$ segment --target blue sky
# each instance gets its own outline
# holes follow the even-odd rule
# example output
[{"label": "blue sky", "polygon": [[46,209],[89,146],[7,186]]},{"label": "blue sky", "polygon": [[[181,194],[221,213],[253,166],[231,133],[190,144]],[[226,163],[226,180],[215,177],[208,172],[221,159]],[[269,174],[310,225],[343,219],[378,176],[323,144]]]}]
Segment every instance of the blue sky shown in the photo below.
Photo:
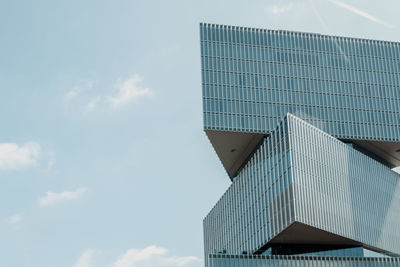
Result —
[{"label": "blue sky", "polygon": [[26,1],[0,2],[0,126],[0,266],[81,267],[105,266],[120,267],[166,267],[175,266],[196,267],[203,266],[202,220],[229,185],[229,180],[202,130],[199,31],[199,22],[205,22],[275,29],[283,29],[367,38],[400,41],[400,2],[396,0],[376,1],[346,0],[248,1],[183,1],[101,1]]}]

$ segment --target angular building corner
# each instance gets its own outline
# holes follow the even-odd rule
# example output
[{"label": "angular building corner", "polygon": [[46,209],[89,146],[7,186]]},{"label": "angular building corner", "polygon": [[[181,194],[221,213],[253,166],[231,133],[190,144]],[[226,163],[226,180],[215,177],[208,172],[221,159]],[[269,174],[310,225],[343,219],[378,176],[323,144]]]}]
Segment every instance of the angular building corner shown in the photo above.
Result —
[{"label": "angular building corner", "polygon": [[268,30],[209,24],[200,24],[204,126],[205,131],[232,183],[204,220],[204,245],[206,267],[233,266],[371,266],[400,266],[400,175],[390,169],[400,165],[400,43],[330,36],[316,34]]}]

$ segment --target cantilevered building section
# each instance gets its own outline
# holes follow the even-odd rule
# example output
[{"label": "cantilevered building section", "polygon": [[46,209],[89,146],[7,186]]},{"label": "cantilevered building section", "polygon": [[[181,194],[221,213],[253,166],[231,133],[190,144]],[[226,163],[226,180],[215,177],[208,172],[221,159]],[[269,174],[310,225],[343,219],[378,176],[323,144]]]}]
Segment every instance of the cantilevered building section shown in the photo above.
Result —
[{"label": "cantilevered building section", "polygon": [[340,266],[399,266],[400,244],[400,175],[390,169],[400,164],[400,44],[396,43],[283,31],[276,31],[217,25],[201,24],[202,77],[205,131],[232,181],[231,185],[204,220],[205,264],[213,267],[226,266],[300,266]]},{"label": "cantilevered building section", "polygon": [[289,246],[293,244],[320,245],[345,247],[362,246],[388,254],[394,253],[400,255],[400,175],[372,159],[313,126],[288,113],[279,125],[254,153],[252,158],[247,162],[226,192],[204,220],[205,244],[206,254],[224,250],[229,254],[241,254],[245,252],[251,254],[261,254],[275,244]]},{"label": "cantilevered building section", "polygon": [[272,131],[287,112],[294,114],[335,137],[347,142],[351,142],[361,149],[373,152],[376,158],[391,167],[400,165],[400,115],[400,44],[392,42],[369,40],[284,31],[277,31],[218,25],[201,24],[201,46],[204,128],[230,177],[236,176],[241,162],[251,154],[251,148],[264,136]]}]

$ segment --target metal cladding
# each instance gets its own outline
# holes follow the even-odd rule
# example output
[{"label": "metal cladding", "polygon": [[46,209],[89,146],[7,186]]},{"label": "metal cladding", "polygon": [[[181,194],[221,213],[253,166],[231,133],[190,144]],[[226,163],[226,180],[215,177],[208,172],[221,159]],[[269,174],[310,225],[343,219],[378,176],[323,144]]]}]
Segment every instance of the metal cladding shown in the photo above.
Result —
[{"label": "metal cladding", "polygon": [[400,43],[331,36],[316,34],[208,24],[200,24],[204,129],[232,183],[204,220],[205,264],[210,267],[235,266],[400,266],[400,175],[390,169],[400,164]]},{"label": "metal cladding", "polygon": [[396,267],[400,265],[400,258],[375,258],[359,257],[355,258],[351,257],[316,257],[294,256],[254,256],[232,255],[209,255],[208,260],[208,266],[211,267],[268,267],[285,266],[308,267],[318,267],[322,266],[337,267],[372,266],[379,267]]},{"label": "metal cladding", "polygon": [[[210,24],[200,24],[204,128],[208,136],[230,177],[235,177],[240,166],[236,161],[243,162],[251,154],[242,146],[250,146],[250,151],[255,145],[250,143],[249,139],[269,134],[288,112],[295,115],[339,139],[351,140],[380,157],[392,167],[400,164],[400,143],[400,91],[400,43],[322,35],[318,34],[258,29]],[[236,138],[225,138],[228,132],[243,133]],[[243,134],[250,135],[243,139]],[[221,139],[230,141],[222,143]],[[232,149],[237,152],[231,154]]]},{"label": "metal cladding", "polygon": [[204,220],[205,246],[206,254],[224,250],[229,254],[240,254],[244,251],[251,254],[259,252],[267,243],[362,245],[384,253],[400,254],[400,175],[378,162],[304,121],[288,113],[276,129],[264,141],[240,172],[231,185]]},{"label": "metal cladding", "polygon": [[323,130],[338,138],[400,141],[400,109],[400,43],[330,36],[317,34],[257,29],[209,24],[201,24],[202,73],[204,108],[205,129],[267,133],[272,131],[282,117],[288,112],[319,126]]}]

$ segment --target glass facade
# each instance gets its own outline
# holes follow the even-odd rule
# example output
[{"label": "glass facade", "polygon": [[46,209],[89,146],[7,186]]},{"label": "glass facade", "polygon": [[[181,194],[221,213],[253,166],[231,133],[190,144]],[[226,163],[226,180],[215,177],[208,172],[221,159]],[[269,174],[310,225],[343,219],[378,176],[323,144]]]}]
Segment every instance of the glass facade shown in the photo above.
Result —
[{"label": "glass facade", "polygon": [[204,124],[205,129],[210,130],[267,133],[273,130],[282,117],[289,112],[305,120],[337,138],[388,141],[400,141],[400,43],[330,36],[317,34],[283,31],[257,29],[209,24],[200,24]]},{"label": "glass facade", "polygon": [[278,266],[283,267],[289,266],[304,267],[318,267],[322,266],[337,267],[352,267],[356,266],[365,267],[369,266],[380,267],[396,267],[400,265],[400,258],[384,258],[354,257],[340,257],[294,256],[257,256],[235,255],[209,255],[208,260],[208,266],[211,267],[274,267]]},{"label": "glass facade", "polygon": [[291,156],[295,183],[294,196],[295,200],[296,220],[323,230],[375,247],[400,254],[400,175],[394,172],[385,166],[296,117],[289,120],[289,133],[291,145]]},{"label": "glass facade", "polygon": [[245,251],[252,254],[269,241],[294,221],[293,190],[289,149],[288,125],[286,119],[281,122],[279,127],[267,138],[245,166],[231,185],[204,220],[205,246],[206,253],[214,253],[221,250],[225,250],[229,253],[241,253]]},{"label": "glass facade", "polygon": [[344,247],[328,245],[318,245],[296,244],[280,244],[274,245],[261,254],[270,256],[273,255],[288,255],[305,256],[344,257],[364,257],[369,255],[373,255],[375,257],[387,257],[386,255],[371,251],[362,247]]},{"label": "glass facade", "polygon": [[[291,114],[287,114],[270,136],[264,139],[262,144],[244,166],[231,185],[204,220],[205,248],[206,254],[224,251],[229,254],[255,253],[294,222],[298,222],[333,234],[353,240],[377,249],[400,254],[400,175],[319,129]],[[320,240],[321,244],[330,240]]]},{"label": "glass facade", "polygon": [[400,166],[400,43],[331,36],[318,34],[207,24],[200,24],[204,129],[232,183],[204,220],[204,243],[206,266],[213,267],[300,266],[400,266],[400,177],[388,167]]}]

